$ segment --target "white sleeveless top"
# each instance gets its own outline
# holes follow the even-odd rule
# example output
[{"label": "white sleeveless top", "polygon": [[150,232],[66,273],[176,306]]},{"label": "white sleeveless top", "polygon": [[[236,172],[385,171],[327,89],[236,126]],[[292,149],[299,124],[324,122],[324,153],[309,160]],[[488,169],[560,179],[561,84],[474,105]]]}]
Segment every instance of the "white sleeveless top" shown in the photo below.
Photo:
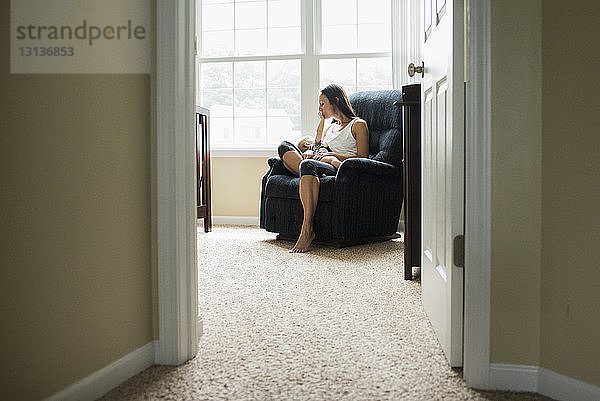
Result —
[{"label": "white sleeveless top", "polygon": [[340,129],[340,124],[332,124],[326,134],[325,139],[326,143],[332,151],[332,152],[350,156],[357,156],[357,143],[351,132],[351,126],[359,119],[355,116],[344,128]]}]

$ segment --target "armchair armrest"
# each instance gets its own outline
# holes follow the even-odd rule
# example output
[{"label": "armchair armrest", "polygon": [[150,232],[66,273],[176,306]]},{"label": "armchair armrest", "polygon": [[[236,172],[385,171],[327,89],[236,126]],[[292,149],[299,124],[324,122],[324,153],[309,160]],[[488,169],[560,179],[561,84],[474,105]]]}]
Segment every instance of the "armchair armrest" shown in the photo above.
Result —
[{"label": "armchair armrest", "polygon": [[391,164],[366,158],[351,158],[345,160],[340,166],[337,173],[337,178],[343,178],[347,175],[364,174],[375,176],[381,176],[393,178],[401,176],[401,169]]},{"label": "armchair armrest", "polygon": [[265,189],[269,178],[273,175],[283,175],[294,176],[284,167],[282,160],[278,157],[270,157],[267,161],[269,168],[262,178],[261,183],[261,199],[259,213],[259,224],[261,228],[265,228]]},{"label": "armchair armrest", "polygon": [[267,162],[269,166],[270,167],[268,173],[267,171],[267,176],[274,175],[284,175],[293,176],[293,174],[283,165],[283,161],[278,157],[270,157]]}]

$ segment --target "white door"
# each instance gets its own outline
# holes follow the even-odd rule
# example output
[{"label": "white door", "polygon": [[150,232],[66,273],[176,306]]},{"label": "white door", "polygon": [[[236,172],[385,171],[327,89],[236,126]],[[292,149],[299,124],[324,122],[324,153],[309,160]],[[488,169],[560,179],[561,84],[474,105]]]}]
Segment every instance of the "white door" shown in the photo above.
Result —
[{"label": "white door", "polygon": [[456,266],[454,258],[454,238],[464,234],[464,119],[463,0],[423,0],[424,26],[421,41],[424,69],[422,81],[422,189],[422,229],[423,253],[421,257],[422,275],[422,302],[445,354],[452,366],[462,366],[463,314],[463,268]]}]

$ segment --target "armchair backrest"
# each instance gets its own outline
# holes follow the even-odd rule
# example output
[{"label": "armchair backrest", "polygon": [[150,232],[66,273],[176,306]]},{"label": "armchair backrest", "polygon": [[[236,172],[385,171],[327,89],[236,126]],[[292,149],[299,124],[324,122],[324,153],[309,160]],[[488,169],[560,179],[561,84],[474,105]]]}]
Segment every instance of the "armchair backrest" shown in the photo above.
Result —
[{"label": "armchair backrest", "polygon": [[401,166],[402,161],[403,145],[402,134],[403,136],[402,109],[394,105],[394,101],[402,101],[402,90],[382,90],[380,91],[367,91],[354,93],[349,96],[350,102],[357,116],[365,120],[369,129],[369,158],[372,159],[389,163],[396,166]]}]

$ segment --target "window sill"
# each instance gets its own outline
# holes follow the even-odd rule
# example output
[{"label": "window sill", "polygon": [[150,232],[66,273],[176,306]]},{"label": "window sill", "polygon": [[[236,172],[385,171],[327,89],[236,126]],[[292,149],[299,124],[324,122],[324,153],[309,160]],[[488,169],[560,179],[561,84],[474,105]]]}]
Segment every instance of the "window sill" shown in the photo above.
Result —
[{"label": "window sill", "polygon": [[211,157],[216,158],[262,158],[277,157],[277,151],[276,146],[272,148],[256,148],[248,149],[232,148],[228,149],[224,148],[220,149],[211,149]]}]

